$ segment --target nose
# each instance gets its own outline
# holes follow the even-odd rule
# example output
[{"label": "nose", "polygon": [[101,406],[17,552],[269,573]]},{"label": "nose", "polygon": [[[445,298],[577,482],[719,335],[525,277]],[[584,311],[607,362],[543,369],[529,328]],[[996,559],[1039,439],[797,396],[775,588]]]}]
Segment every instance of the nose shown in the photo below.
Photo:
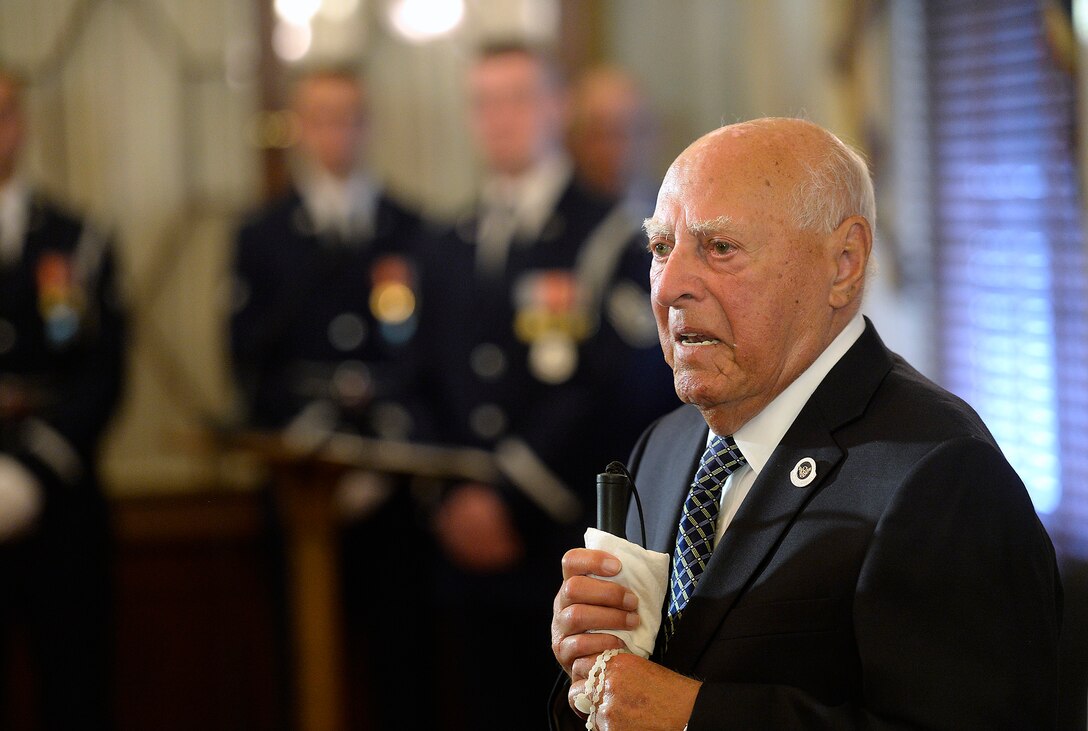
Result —
[{"label": "nose", "polygon": [[696,247],[678,242],[665,259],[655,259],[651,267],[651,296],[654,304],[663,307],[671,307],[682,306],[685,300],[696,301],[704,290]]}]

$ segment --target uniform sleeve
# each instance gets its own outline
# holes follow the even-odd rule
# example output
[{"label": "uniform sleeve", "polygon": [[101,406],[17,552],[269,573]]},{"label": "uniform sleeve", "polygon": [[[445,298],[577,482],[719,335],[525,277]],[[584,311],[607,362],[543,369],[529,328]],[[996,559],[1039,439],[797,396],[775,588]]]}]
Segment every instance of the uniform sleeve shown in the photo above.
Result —
[{"label": "uniform sleeve", "polygon": [[259,240],[251,226],[243,229],[237,234],[232,264],[230,302],[229,347],[231,371],[243,402],[243,409],[250,412],[257,392],[262,362],[267,358],[266,351],[268,347],[268,323],[262,323],[262,314],[269,316],[268,305],[272,298],[272,290],[267,279],[263,274],[258,249]]},{"label": "uniform sleeve", "polygon": [[283,351],[287,319],[294,313],[311,287],[312,272],[306,270],[291,272],[297,278],[292,282],[282,282],[284,265],[277,259],[277,242],[269,238],[267,220],[245,226],[237,235],[232,268],[229,343],[230,366],[238,401],[237,421],[256,426],[278,428],[290,421],[304,405],[295,395],[294,377],[290,373],[290,362]]}]

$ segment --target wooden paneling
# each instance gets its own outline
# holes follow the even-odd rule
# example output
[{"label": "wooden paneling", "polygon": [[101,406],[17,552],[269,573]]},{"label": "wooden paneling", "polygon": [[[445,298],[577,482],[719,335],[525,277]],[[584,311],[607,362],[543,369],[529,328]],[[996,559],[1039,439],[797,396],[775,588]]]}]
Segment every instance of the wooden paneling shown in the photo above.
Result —
[{"label": "wooden paneling", "polygon": [[117,564],[118,594],[117,615],[116,704],[119,729],[164,731],[274,729],[288,728],[287,677],[278,584],[279,568],[262,500],[257,495],[212,493],[185,497],[130,499],[114,503],[118,541]]}]

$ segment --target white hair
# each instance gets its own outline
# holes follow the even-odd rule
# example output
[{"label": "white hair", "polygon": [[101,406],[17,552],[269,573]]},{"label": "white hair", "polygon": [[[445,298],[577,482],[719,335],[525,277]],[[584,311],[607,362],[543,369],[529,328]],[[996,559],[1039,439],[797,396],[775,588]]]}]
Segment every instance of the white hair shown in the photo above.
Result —
[{"label": "white hair", "polygon": [[803,230],[831,233],[847,218],[853,215],[860,215],[867,219],[872,229],[876,229],[876,209],[874,189],[867,161],[863,155],[829,131],[803,118],[777,117],[765,117],[745,121],[731,126],[741,128],[762,128],[780,135],[791,135],[788,126],[783,130],[783,122],[800,123],[818,131],[827,137],[827,154],[818,161],[799,160],[805,176],[791,194],[791,207],[795,214],[795,223]]},{"label": "white hair", "polygon": [[826,156],[815,163],[807,162],[803,165],[808,176],[793,190],[793,208],[796,212],[796,222],[800,228],[825,233],[833,232],[847,217],[859,215],[867,219],[873,230],[876,225],[876,209],[874,189],[867,162],[863,156],[828,132],[833,141]]}]

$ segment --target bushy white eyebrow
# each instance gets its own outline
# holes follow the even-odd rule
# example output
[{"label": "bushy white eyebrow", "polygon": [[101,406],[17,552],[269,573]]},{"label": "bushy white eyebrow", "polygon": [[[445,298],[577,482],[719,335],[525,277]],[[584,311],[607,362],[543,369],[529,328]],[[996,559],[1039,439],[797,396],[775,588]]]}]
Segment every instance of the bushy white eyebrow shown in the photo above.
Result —
[{"label": "bushy white eyebrow", "polygon": [[[702,238],[713,234],[728,233],[736,230],[736,224],[730,216],[723,215],[711,220],[691,223],[688,226],[688,231],[697,238]],[[646,218],[643,223],[643,229],[649,238],[661,237],[670,240],[674,238],[672,228],[655,218]]]},{"label": "bushy white eyebrow", "polygon": [[694,235],[698,237],[705,237],[714,234],[719,234],[735,232],[737,227],[733,219],[725,214],[709,221],[699,222],[694,222],[689,224],[689,231]]},{"label": "bushy white eyebrow", "polygon": [[671,238],[672,229],[657,219],[652,217],[647,218],[643,221],[642,228],[650,239],[657,237],[668,239]]}]

